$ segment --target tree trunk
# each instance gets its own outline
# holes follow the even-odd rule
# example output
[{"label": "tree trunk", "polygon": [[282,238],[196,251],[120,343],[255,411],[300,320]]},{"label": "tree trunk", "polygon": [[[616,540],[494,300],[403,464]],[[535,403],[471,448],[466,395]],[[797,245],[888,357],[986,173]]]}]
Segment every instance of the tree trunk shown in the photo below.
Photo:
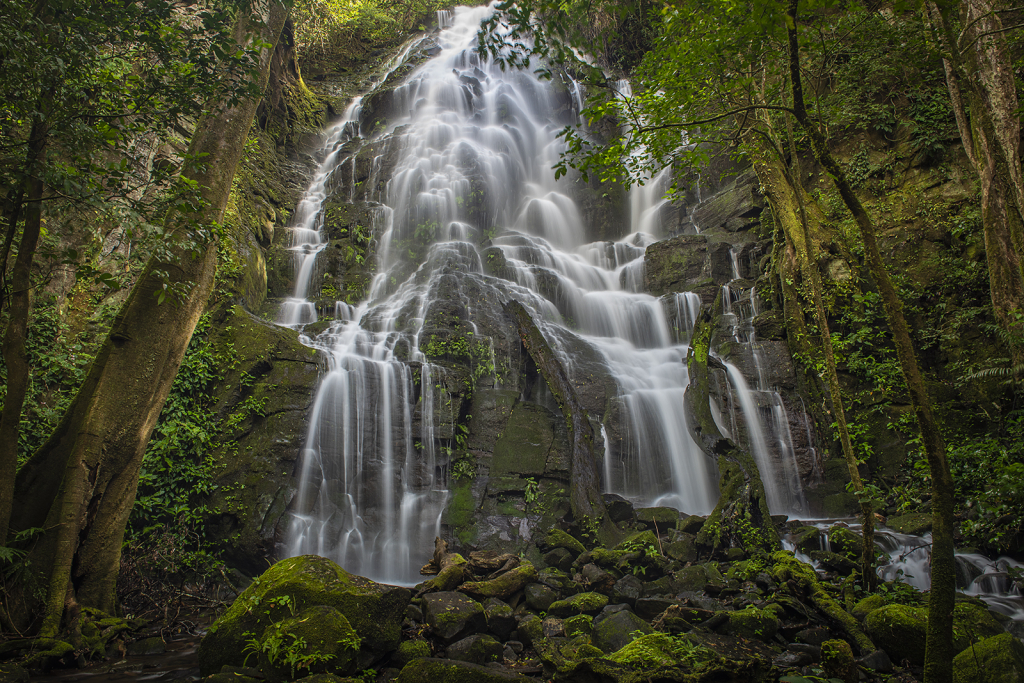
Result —
[{"label": "tree trunk", "polygon": [[[849,434],[837,371],[827,314],[823,302],[821,278],[814,256],[818,249],[812,233],[820,233],[824,217],[817,205],[795,180],[801,177],[798,156],[795,149],[791,124],[786,124],[793,163],[791,174],[777,155],[757,148],[751,155],[755,171],[773,206],[777,208],[775,214],[795,246],[803,280],[809,284],[821,341],[821,350],[825,363],[825,373],[832,406],[832,415],[839,433],[841,447],[853,487],[860,499],[864,545],[861,561],[863,579],[867,590],[873,590],[877,582],[874,564],[874,510],[870,500],[865,497],[863,484]],[[816,229],[811,231],[812,222]]]},{"label": "tree trunk", "polygon": [[[15,478],[17,469],[19,428],[30,376],[26,347],[28,323],[31,306],[31,268],[41,231],[44,183],[38,173],[45,160],[47,144],[47,125],[41,114],[33,123],[30,133],[25,178],[25,221],[12,274],[9,317],[2,345],[2,353],[7,372],[7,391],[0,420],[0,545],[6,543],[13,504]],[[10,229],[16,230],[16,218]],[[12,218],[21,212],[13,211]]]},{"label": "tree trunk", "polygon": [[689,417],[687,424],[692,437],[706,454],[717,459],[720,476],[720,496],[715,508],[704,524],[697,538],[698,544],[712,549],[738,547],[748,550],[777,550],[780,546],[779,537],[772,523],[761,477],[753,457],[723,436],[714,419],[710,405],[710,367],[725,369],[721,362],[710,355],[710,345],[716,317],[708,307],[702,307],[694,328],[686,360],[690,380],[684,395],[684,406]]},{"label": "tree trunk", "polygon": [[571,448],[570,461],[570,504],[575,521],[580,524],[587,518],[600,525],[606,519],[605,508],[601,493],[601,484],[594,452],[594,433],[587,414],[562,366],[525,307],[514,299],[503,305],[506,313],[517,326],[521,340],[543,376],[562,410],[569,432]]},{"label": "tree trunk", "polygon": [[854,192],[842,169],[832,156],[823,135],[810,121],[805,108],[801,83],[799,46],[796,21],[799,0],[790,0],[787,14],[790,72],[795,117],[809,136],[816,159],[832,178],[846,206],[852,213],[860,231],[865,250],[867,264],[879,290],[921,434],[921,441],[932,474],[933,543],[931,557],[931,584],[925,668],[925,683],[949,683],[952,679],[953,636],[952,624],[955,590],[955,570],[953,536],[953,484],[946,458],[943,440],[934,417],[924,381],[919,368],[900,300],[888,276],[875,239],[875,228],[869,215]]},{"label": "tree trunk", "polygon": [[[216,241],[209,238],[202,246],[177,247],[173,262],[150,262],[120,310],[79,391],[54,433],[17,476],[16,528],[39,526],[46,529],[28,556],[46,595],[40,636],[57,635],[65,605],[75,603],[109,612],[115,611],[115,585],[124,530],[134,500],[143,453],[213,285],[216,266]],[[195,181],[205,205],[190,214],[172,216],[172,233],[181,239],[198,225],[209,229],[222,220],[235,171],[258,103],[257,98],[244,96],[209,113],[199,121],[187,155],[193,162],[182,174]],[[262,49],[259,72],[241,78],[257,78],[262,91],[269,76],[270,58],[288,12],[277,0],[250,5],[249,14],[239,17],[234,36],[240,45],[252,34],[270,46]],[[21,587],[21,605],[34,608],[31,592]],[[227,82],[228,96],[245,82]],[[157,295],[165,291],[175,292],[158,306]],[[22,609],[21,616],[39,612]]]},{"label": "tree trunk", "polygon": [[[965,151],[980,179],[983,228],[990,279],[990,294],[997,322],[1015,338],[1021,337],[1021,316],[1024,312],[1024,185],[1020,158],[1020,121],[1013,69],[1002,38],[1002,24],[987,0],[960,0],[959,5],[961,22],[965,28],[959,39],[954,34],[952,23],[952,2],[941,0],[926,5],[927,17],[937,29],[941,42],[948,90]],[[1024,344],[1018,342],[1010,344],[1014,366],[1024,363]]]}]

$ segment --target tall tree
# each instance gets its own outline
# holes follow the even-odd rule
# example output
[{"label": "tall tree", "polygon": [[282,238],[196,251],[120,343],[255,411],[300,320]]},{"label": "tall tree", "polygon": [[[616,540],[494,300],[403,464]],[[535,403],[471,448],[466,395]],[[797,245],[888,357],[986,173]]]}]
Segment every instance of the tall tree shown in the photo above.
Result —
[{"label": "tall tree", "polygon": [[[239,74],[252,62],[252,50],[224,50],[230,41],[231,15],[228,7],[197,4],[185,10],[163,0],[124,3],[114,0],[11,0],[0,5],[0,21],[6,29],[0,34],[0,74],[0,189],[6,192],[0,216],[4,236],[0,254],[0,312],[7,311],[2,347],[6,383],[0,425],[0,544],[6,539],[19,451],[23,406],[31,382],[26,346],[33,291],[42,283],[35,265],[43,233],[64,236],[73,247],[104,241],[104,226],[113,225],[137,250],[164,253],[163,229],[153,225],[153,217],[165,214],[169,205],[194,193],[189,184],[169,183],[167,172],[150,164],[153,149],[197,116],[225,73]],[[80,263],[78,249],[49,257],[76,263],[79,280],[94,278],[108,286],[118,286],[111,264]],[[67,235],[74,223],[79,234]]]},{"label": "tall tree", "polygon": [[892,332],[900,364],[920,431],[922,444],[932,474],[932,528],[931,583],[925,665],[925,683],[946,683],[952,681],[953,636],[952,625],[956,581],[953,538],[954,528],[953,506],[954,488],[945,452],[945,444],[936,422],[924,381],[919,367],[900,298],[892,284],[878,248],[873,221],[849,182],[843,169],[833,156],[826,139],[807,113],[803,92],[798,27],[798,0],[789,0],[786,19],[790,74],[794,116],[809,137],[814,156],[834,182],[844,203],[853,216],[864,244],[866,262],[881,296],[888,323]]},{"label": "tall tree", "polygon": [[[40,613],[39,634],[49,637],[59,633],[67,610],[86,605],[111,613],[115,607],[114,589],[126,520],[134,500],[142,455],[212,286],[216,267],[216,226],[224,215],[232,180],[262,91],[268,79],[271,55],[288,13],[278,0],[261,0],[240,9],[232,34],[236,50],[254,44],[259,50],[259,66],[252,71],[223,73],[222,96],[209,103],[209,112],[196,124],[182,177],[197,189],[197,201],[179,206],[166,220],[170,249],[151,259],[122,307],[81,388],[53,435],[18,473],[14,528],[41,527],[45,530],[29,551],[30,566],[46,595],[40,606],[28,586],[22,585],[8,615],[23,625]],[[200,243],[194,238],[201,227],[206,237]]]}]

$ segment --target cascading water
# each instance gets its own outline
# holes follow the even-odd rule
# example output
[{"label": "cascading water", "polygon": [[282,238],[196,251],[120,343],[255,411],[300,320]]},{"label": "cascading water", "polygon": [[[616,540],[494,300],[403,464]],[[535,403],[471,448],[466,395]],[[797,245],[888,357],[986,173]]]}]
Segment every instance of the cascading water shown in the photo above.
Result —
[{"label": "cascading water", "polygon": [[[642,292],[644,248],[659,237],[660,178],[634,193],[617,242],[589,242],[571,177],[556,181],[551,168],[562,150],[555,132],[578,117],[571,84],[561,91],[525,72],[501,71],[474,52],[476,30],[490,8],[459,8],[438,36],[432,58],[416,67],[391,95],[393,116],[383,133],[399,153],[392,170],[382,171],[375,159],[373,173],[387,173],[383,192],[376,181],[343,189],[351,199],[381,201],[373,213],[378,269],[367,300],[356,306],[338,303],[334,322],[311,343],[324,350],[328,366],[314,402],[287,544],[289,554],[314,553],[331,557],[353,572],[398,584],[418,581],[417,569],[430,555],[449,496],[450,444],[454,444],[457,412],[449,389],[456,373],[443,359],[461,357],[476,365],[472,380],[500,385],[508,354],[518,354],[519,340],[497,303],[514,298],[527,306],[572,379],[585,384],[596,363],[615,386],[599,428],[603,438],[605,490],[621,494],[639,505],[669,505],[687,513],[708,514],[717,502],[717,467],[690,438],[682,405],[688,378],[685,361],[689,336],[701,302],[695,293],[656,298]],[[302,217],[294,242],[299,273],[312,273],[316,250],[323,245],[317,215],[331,171],[326,160],[299,212]],[[284,322],[298,326],[313,318],[306,300],[308,281],[296,293]],[[335,132],[328,144],[327,159],[341,139]]]},{"label": "cascading water", "polygon": [[[743,372],[733,363],[726,363],[728,378],[739,406],[747,437],[747,445],[755,460],[761,473],[769,509],[774,514],[799,514],[806,511],[802,485],[785,405],[779,392],[768,384],[752,321],[758,312],[758,300],[755,290],[741,281],[736,250],[731,248],[730,257],[733,279],[721,289],[726,314],[732,317],[732,339],[749,361],[749,372],[756,382],[755,388],[751,389]],[[733,434],[740,433],[735,427],[737,419],[733,414]]]}]

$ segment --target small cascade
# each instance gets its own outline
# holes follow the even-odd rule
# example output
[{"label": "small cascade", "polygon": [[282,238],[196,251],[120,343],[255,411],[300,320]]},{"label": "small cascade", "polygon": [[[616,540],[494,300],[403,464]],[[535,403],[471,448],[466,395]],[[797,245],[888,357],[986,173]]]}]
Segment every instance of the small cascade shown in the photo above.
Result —
[{"label": "small cascade", "polygon": [[[722,286],[723,322],[729,325],[733,346],[729,356],[743,361],[746,372],[733,362],[726,362],[727,374],[740,413],[732,412],[730,433],[736,435],[745,432],[747,446],[757,463],[765,489],[769,510],[774,514],[799,514],[806,511],[803,491],[787,409],[779,391],[770,386],[761,348],[757,341],[753,320],[762,308],[756,292],[741,276],[737,250],[734,246],[730,251],[732,281]],[[747,377],[753,377],[754,388],[750,387]],[[741,421],[744,429],[738,429]]]}]

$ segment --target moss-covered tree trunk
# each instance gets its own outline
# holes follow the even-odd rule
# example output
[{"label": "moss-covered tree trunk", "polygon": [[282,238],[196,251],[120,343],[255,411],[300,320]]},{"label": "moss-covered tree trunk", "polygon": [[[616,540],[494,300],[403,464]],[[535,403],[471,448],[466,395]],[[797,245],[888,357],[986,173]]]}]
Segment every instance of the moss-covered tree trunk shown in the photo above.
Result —
[{"label": "moss-covered tree trunk", "polygon": [[[25,165],[25,186],[22,194],[25,219],[10,282],[11,290],[9,301],[8,320],[2,343],[2,354],[6,370],[6,394],[0,421],[0,545],[6,542],[13,507],[15,479],[18,460],[18,441],[20,421],[29,384],[30,372],[26,345],[31,302],[31,269],[41,232],[44,183],[38,172],[44,164],[47,147],[47,125],[44,114],[40,113],[31,127]],[[21,210],[21,205],[11,212],[11,230],[16,229]],[[7,268],[5,259],[1,267]]]},{"label": "moss-covered tree trunk", "polygon": [[[820,243],[825,239],[824,216],[816,203],[794,179],[800,178],[799,157],[792,148],[793,169],[790,173],[778,155],[755,144],[750,147],[753,166],[781,227],[794,246],[802,279],[809,287],[814,308],[814,315],[820,338],[820,351],[825,362],[824,373],[832,406],[832,415],[839,435],[841,448],[853,487],[860,499],[864,545],[861,561],[862,578],[870,591],[876,585],[874,538],[874,510],[870,499],[865,496],[865,488],[859,472],[857,459],[852,448],[839,381],[827,314],[823,301],[821,277],[816,262]],[[788,123],[790,147],[794,148],[791,127]]]},{"label": "moss-covered tree trunk", "polygon": [[516,325],[523,343],[545,380],[562,410],[570,436],[570,505],[575,521],[580,522],[588,518],[599,524],[606,519],[605,508],[601,494],[601,483],[594,451],[594,433],[586,411],[580,401],[562,365],[525,307],[513,300],[504,305],[505,312]]},{"label": "moss-covered tree trunk", "polygon": [[710,346],[716,317],[708,307],[702,307],[694,327],[686,361],[689,375],[689,382],[684,395],[684,404],[689,432],[705,453],[717,460],[720,478],[719,482],[720,494],[715,508],[704,524],[697,538],[698,544],[712,549],[738,547],[751,551],[760,550],[773,551],[780,547],[779,537],[772,523],[762,480],[752,455],[724,437],[715,422],[710,405],[710,387],[711,367],[716,366],[724,370],[724,366],[710,355]]},{"label": "moss-covered tree trunk", "polygon": [[800,69],[800,56],[797,30],[798,0],[790,0],[787,13],[790,73],[795,116],[808,135],[815,157],[834,182],[844,202],[858,226],[864,246],[867,265],[878,288],[921,434],[921,442],[931,471],[932,491],[933,543],[931,557],[931,586],[925,668],[925,683],[949,683],[952,679],[953,638],[952,623],[956,580],[953,537],[953,484],[945,453],[944,442],[933,413],[929,396],[919,367],[900,299],[887,273],[876,242],[874,224],[846,177],[844,171],[831,154],[824,136],[810,120],[805,108]]},{"label": "moss-covered tree trunk", "polygon": [[[134,500],[143,453],[193,332],[212,289],[216,267],[216,243],[211,234],[202,244],[176,248],[172,261],[150,261],[119,312],[80,390],[52,436],[18,474],[14,523],[17,528],[36,526],[46,529],[29,553],[30,565],[46,596],[41,606],[28,586],[22,586],[10,615],[23,624],[41,613],[40,636],[55,636],[61,629],[62,614],[80,604],[112,613],[115,609],[115,587],[124,530]],[[204,204],[199,209],[170,217],[170,232],[182,238],[199,225],[211,230],[223,217],[233,178],[259,99],[243,90],[255,78],[261,91],[266,85],[271,57],[288,12],[278,0],[253,3],[237,22],[234,36],[240,46],[252,38],[264,42],[258,71],[225,83],[225,102],[216,102],[198,124],[187,155],[192,161],[183,174],[195,182]],[[172,292],[161,305],[156,302],[167,284]]]}]

